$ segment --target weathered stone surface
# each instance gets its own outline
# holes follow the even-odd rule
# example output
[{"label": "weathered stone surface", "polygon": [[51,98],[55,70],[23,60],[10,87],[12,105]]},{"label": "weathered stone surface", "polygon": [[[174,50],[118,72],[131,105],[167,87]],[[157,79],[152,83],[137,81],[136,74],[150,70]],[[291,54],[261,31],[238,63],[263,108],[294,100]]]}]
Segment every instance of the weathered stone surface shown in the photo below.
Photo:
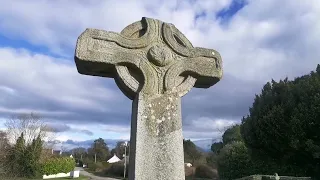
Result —
[{"label": "weathered stone surface", "polygon": [[184,35],[171,24],[148,18],[142,18],[142,20],[127,26],[120,34],[96,29],[87,29],[78,38],[75,54],[75,61],[80,74],[114,78],[118,86],[125,95],[133,101],[130,148],[130,162],[129,179],[142,180],[184,180],[184,160],[182,139],[181,104],[181,97],[187,93],[192,87],[207,88],[218,82],[222,77],[222,61],[219,53],[215,50],[193,47]]},{"label": "weathered stone surface", "polygon": [[310,180],[313,178],[309,177],[298,177],[286,176],[282,176],[266,175],[252,175],[250,176],[249,176],[237,179],[235,180]]}]

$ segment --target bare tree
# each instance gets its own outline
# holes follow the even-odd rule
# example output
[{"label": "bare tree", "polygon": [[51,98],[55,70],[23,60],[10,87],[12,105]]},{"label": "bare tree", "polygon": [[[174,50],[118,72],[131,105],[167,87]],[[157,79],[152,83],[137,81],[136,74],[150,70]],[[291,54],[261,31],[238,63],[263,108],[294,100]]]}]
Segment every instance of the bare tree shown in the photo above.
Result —
[{"label": "bare tree", "polygon": [[236,123],[231,123],[230,125],[224,126],[220,128],[215,128],[222,134],[228,129],[236,125]]},{"label": "bare tree", "polygon": [[60,150],[61,148],[61,153],[65,154],[66,153],[68,152],[68,148],[64,145],[62,143]]},{"label": "bare tree", "polygon": [[31,141],[39,136],[40,136],[42,140],[46,141],[53,140],[55,137],[55,130],[50,127],[43,121],[41,116],[35,113],[24,113],[22,114],[17,114],[6,120],[5,125],[7,129],[7,133],[9,141],[9,142],[13,144],[21,134],[22,133],[24,133],[25,140],[26,144],[33,142]]},{"label": "bare tree", "polygon": [[5,149],[8,145],[8,141],[6,132],[0,130],[0,150]]},{"label": "bare tree", "polygon": [[4,131],[0,131],[0,179],[8,179],[7,176],[10,175],[10,177],[15,177],[15,174],[10,171],[8,171],[10,166],[13,162],[8,161],[8,158],[13,152],[12,146],[11,146],[7,137],[7,133]]},{"label": "bare tree", "polygon": [[[25,146],[32,143],[33,139],[34,141],[39,135],[44,144],[51,145],[46,147],[44,145],[40,156],[42,160],[50,157],[51,153],[49,153],[48,148],[51,149],[50,147],[54,145],[54,143],[47,143],[50,142],[54,142],[55,137],[56,133],[56,130],[52,128],[44,121],[43,121],[41,116],[35,113],[24,113],[22,114],[16,114],[7,119],[5,123],[6,132],[0,132],[0,170],[3,169],[4,174],[6,178],[4,179],[9,179],[6,177],[11,177],[13,178],[17,176],[16,172],[16,168],[15,164],[17,164],[15,157],[17,153],[16,149],[14,144],[18,141],[17,140],[21,135],[23,133],[24,144]],[[0,173],[0,179],[2,178]]]},{"label": "bare tree", "polygon": [[8,150],[10,147],[7,137],[7,136],[6,132],[2,131],[0,131],[0,167],[4,161],[5,158],[7,154]]}]

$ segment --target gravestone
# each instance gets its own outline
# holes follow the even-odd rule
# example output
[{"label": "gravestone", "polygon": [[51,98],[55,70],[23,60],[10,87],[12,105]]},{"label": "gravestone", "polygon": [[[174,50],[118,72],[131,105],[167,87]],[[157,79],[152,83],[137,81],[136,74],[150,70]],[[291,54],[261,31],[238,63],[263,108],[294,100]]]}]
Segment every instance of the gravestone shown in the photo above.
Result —
[{"label": "gravestone", "polygon": [[129,180],[184,180],[184,162],[181,108],[181,97],[187,93],[192,87],[203,88],[208,88],[218,82],[222,77],[222,61],[219,52],[209,49],[194,47],[184,35],[172,24],[149,18],[142,18],[142,20],[129,25],[119,33],[87,28],[78,38],[75,53],[75,63],[80,74],[114,78],[121,91],[133,101],[132,108],[129,176]]}]

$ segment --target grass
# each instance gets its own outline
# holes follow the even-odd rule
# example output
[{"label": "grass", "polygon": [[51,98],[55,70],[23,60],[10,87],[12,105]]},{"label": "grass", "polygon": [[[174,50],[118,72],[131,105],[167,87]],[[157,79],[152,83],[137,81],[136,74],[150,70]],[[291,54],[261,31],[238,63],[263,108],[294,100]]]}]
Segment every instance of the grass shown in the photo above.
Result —
[{"label": "grass", "polygon": [[[81,175],[80,174],[79,178],[64,177],[65,178],[53,178],[49,180],[68,180],[72,179],[77,180],[89,180],[89,177],[88,177]],[[0,177],[0,180],[5,180],[3,179],[10,180],[44,180],[41,178],[32,179],[28,178],[12,178],[4,177]]]},{"label": "grass", "polygon": [[[101,177],[105,177],[117,179],[122,179],[120,180],[124,179],[123,176],[118,176],[110,174],[108,174],[104,171],[96,172],[89,169],[86,169],[84,170],[96,176]],[[127,174],[126,176],[128,176]]]},{"label": "grass", "polygon": [[88,177],[81,175],[80,174],[79,178],[73,178],[69,177],[61,178],[55,178],[52,180],[68,180],[72,179],[81,180],[89,180],[89,177]]}]

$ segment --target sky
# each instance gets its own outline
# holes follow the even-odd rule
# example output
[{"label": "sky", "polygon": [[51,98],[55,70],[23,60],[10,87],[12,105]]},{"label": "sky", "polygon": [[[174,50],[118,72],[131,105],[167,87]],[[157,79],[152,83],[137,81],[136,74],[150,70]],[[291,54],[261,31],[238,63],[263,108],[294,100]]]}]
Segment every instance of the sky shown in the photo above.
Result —
[{"label": "sky", "polygon": [[66,1],[62,0],[13,0],[0,0],[0,129],[4,128],[3,122],[13,114],[34,112],[41,115],[45,121],[57,130],[57,139],[61,141],[82,142],[98,138],[128,140],[130,135],[131,101],[119,90],[113,79],[81,75],[77,71],[73,58],[77,38],[87,27],[119,32],[128,25],[139,20],[143,17],[155,18],[173,24],[197,47],[203,47],[217,50],[222,55],[224,75],[220,82],[208,89],[193,89],[182,98],[183,130],[184,138],[193,140],[206,139],[219,139],[223,130],[230,125],[241,122],[241,118],[247,115],[255,95],[259,93],[263,85],[272,79],[276,80],[304,75],[315,69],[320,60],[319,46],[320,42],[320,3],[315,0],[203,0],[81,0]]}]

